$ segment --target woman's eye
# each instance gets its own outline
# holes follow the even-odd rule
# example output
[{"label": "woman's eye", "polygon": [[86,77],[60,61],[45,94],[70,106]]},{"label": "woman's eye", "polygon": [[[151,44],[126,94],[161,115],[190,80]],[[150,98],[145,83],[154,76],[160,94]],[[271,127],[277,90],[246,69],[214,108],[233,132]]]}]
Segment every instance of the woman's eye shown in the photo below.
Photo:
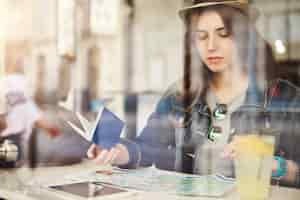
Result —
[{"label": "woman's eye", "polygon": [[197,34],[197,38],[200,40],[204,40],[207,39],[208,35],[207,33],[201,32]]},{"label": "woman's eye", "polygon": [[219,36],[224,37],[228,37],[229,35],[228,31],[224,29],[218,31]]}]

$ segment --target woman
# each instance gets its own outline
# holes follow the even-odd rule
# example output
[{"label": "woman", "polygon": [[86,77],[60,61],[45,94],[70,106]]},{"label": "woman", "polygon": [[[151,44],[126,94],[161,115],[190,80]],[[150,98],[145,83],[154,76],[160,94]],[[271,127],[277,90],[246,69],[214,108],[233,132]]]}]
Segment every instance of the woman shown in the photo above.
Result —
[{"label": "woman", "polygon": [[[87,153],[89,158],[95,159],[97,163],[104,164],[109,163],[124,167],[148,166],[154,163],[158,168],[181,171],[191,173],[221,173],[226,176],[233,176],[233,165],[230,158],[234,157],[236,139],[233,137],[237,134],[258,128],[264,128],[268,118],[263,114],[295,107],[299,101],[298,91],[290,84],[284,81],[278,81],[272,82],[272,74],[269,68],[274,66],[270,48],[256,32],[253,24],[257,16],[257,12],[249,8],[247,0],[226,1],[208,0],[197,0],[192,7],[183,8],[179,13],[184,20],[186,26],[184,80],[170,88],[158,103],[156,110],[151,116],[146,126],[139,137],[132,141],[125,140],[109,151],[93,144]],[[290,151],[284,151],[285,155],[281,152],[274,160],[273,172],[275,177],[281,177],[282,182],[299,186],[299,163],[300,153],[285,157]],[[294,139],[286,136],[281,138],[277,151],[281,151],[286,143]],[[276,120],[284,120],[281,115]],[[271,88],[264,89],[269,84]]]}]

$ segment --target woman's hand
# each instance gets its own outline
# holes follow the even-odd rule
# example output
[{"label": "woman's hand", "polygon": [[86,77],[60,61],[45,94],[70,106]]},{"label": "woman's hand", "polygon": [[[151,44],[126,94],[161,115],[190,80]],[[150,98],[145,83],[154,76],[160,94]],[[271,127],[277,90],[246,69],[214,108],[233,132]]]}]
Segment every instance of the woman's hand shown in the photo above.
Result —
[{"label": "woman's hand", "polygon": [[100,148],[102,147],[95,145],[97,144],[92,144],[89,148],[87,152],[87,155],[89,159],[91,159],[100,165],[108,165],[106,164],[115,165],[124,165],[128,163],[129,161],[129,154],[127,148],[122,144],[118,144],[112,148],[108,150],[109,149]]},{"label": "woman's hand", "polygon": [[[240,141],[243,136],[234,136],[233,140],[228,144],[225,147],[223,152],[222,153],[221,157],[227,159],[233,160],[235,159],[237,155],[236,148],[237,145]],[[276,171],[278,167],[278,163],[274,158],[273,160],[272,167],[272,171]]]},{"label": "woman's hand", "polygon": [[232,141],[230,143],[226,144],[222,153],[221,156],[223,158],[232,160],[236,158],[237,153],[236,151],[236,147],[239,141],[242,136],[234,136]]},{"label": "woman's hand", "polygon": [[[232,160],[236,158],[237,154],[236,149],[238,143],[242,141],[240,140],[245,136],[235,136],[231,142],[225,146],[224,150],[221,155],[222,158],[228,159]],[[296,178],[298,169],[298,165],[293,161],[289,160],[287,160],[287,172],[286,176],[282,177],[282,180],[290,183],[294,183]],[[277,171],[278,167],[278,162],[274,159],[273,158],[272,167],[272,172],[273,172]]]}]

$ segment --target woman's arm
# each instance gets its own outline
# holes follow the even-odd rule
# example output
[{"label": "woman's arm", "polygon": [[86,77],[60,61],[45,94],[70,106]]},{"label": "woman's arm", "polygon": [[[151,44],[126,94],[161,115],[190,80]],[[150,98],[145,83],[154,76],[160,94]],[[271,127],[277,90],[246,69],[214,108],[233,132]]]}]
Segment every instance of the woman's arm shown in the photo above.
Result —
[{"label": "woman's arm", "polygon": [[[284,176],[283,177],[279,177],[281,183],[282,183],[293,186],[300,186],[299,168],[299,164],[295,161],[291,160],[286,160],[286,172]],[[242,136],[235,136],[232,141],[228,144],[226,146],[224,150],[222,155],[224,158],[231,159],[235,159],[237,155],[236,151],[237,143],[238,145],[240,139],[244,137]],[[273,161],[272,170],[272,172],[275,172],[280,168],[279,163],[275,158]]]},{"label": "woman's arm", "polygon": [[[290,184],[295,185],[300,184],[296,182],[300,181],[298,179],[299,167],[297,163],[291,160],[286,160],[286,164],[287,170],[286,175],[280,178],[280,181]],[[274,162],[273,167],[273,171],[275,171],[279,168],[278,163],[275,159]]]},{"label": "woman's arm", "polygon": [[156,110],[150,117],[148,121],[146,126],[138,137],[132,140],[122,138],[120,144],[110,150],[106,150],[99,147],[95,145],[92,145],[87,153],[88,157],[94,160],[99,164],[109,164],[117,165],[124,168],[135,168],[141,166],[150,166],[155,163],[158,167],[166,169],[174,169],[175,157],[175,142],[174,129],[168,117],[170,110],[170,103],[164,97],[158,104]]},{"label": "woman's arm", "polygon": [[166,126],[165,122],[157,113],[151,114],[151,116],[146,126],[142,132],[140,136],[133,140],[130,140],[122,138],[120,143],[114,147],[108,150],[100,147],[94,144],[90,147],[87,153],[88,158],[92,159],[98,164],[109,164],[116,165],[123,168],[135,168],[141,166],[150,166],[154,163],[158,165],[160,168],[169,169],[174,169],[175,155],[175,149],[170,147],[168,144],[171,144],[172,140],[166,136],[170,134],[169,130]]},{"label": "woman's arm", "polygon": [[129,153],[129,161],[126,165],[121,167],[134,168],[140,166],[150,166],[154,163],[162,168],[167,169],[174,169],[175,155],[175,149],[173,148],[174,138],[174,131],[171,124],[168,120],[167,117],[156,112],[151,115],[148,121],[147,125],[136,139],[132,140],[123,139],[121,143],[126,146]]}]

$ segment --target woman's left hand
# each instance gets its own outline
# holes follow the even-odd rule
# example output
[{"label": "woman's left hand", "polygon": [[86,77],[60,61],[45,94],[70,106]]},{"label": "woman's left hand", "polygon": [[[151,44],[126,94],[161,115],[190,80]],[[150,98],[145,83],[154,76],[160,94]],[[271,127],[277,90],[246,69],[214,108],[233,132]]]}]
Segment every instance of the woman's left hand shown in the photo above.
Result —
[{"label": "woman's left hand", "polygon": [[222,153],[221,152],[221,156],[222,158],[231,160],[235,159],[237,153],[236,152],[236,148],[237,144],[242,136],[234,136],[234,137],[230,143],[226,144]]},{"label": "woman's left hand", "polygon": [[[225,146],[224,150],[221,155],[222,158],[232,160],[236,158],[237,154],[237,153],[236,149],[237,145],[244,136],[235,136],[231,142]],[[297,163],[291,160],[286,160],[287,164],[287,173],[283,178],[282,176],[281,180],[290,183],[296,183],[297,178],[297,174],[299,170],[299,167]],[[276,172],[279,166],[277,160],[273,159],[272,168],[272,172]]]},{"label": "woman's left hand", "polygon": [[[221,155],[222,158],[226,159],[233,160],[235,159],[237,155],[236,151],[236,147],[238,143],[243,136],[234,136],[233,140],[229,143],[227,144],[226,145]],[[273,158],[272,168],[272,172],[275,172],[277,170],[278,166],[278,162],[274,159]]]}]

